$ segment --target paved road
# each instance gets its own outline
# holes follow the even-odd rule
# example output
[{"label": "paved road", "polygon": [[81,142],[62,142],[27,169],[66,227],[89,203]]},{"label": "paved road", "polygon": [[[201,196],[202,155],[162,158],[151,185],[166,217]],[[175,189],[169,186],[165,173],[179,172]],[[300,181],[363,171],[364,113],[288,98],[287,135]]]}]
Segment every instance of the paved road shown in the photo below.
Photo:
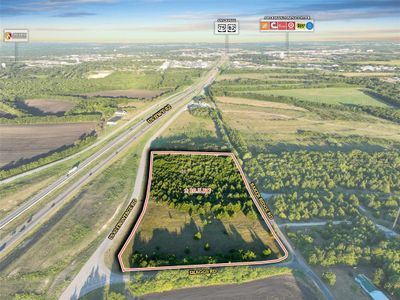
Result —
[{"label": "paved road", "polygon": [[[109,284],[116,283],[127,282],[130,280],[128,274],[116,273],[111,271],[104,263],[104,255],[113,243],[113,241],[106,238],[100,245],[94,253],[85,264],[70,284],[64,291],[59,299],[66,300],[76,299],[96,289]],[[130,218],[135,218],[140,212],[141,202],[143,199],[142,194],[146,168],[148,150],[153,140],[159,136],[162,132],[172,124],[186,108],[186,106],[172,115],[170,113],[168,120],[149,140],[146,144],[143,151],[137,173],[133,193],[130,199],[137,198],[138,202],[130,215]],[[197,89],[199,93],[205,86],[210,85],[214,80],[217,73],[217,69],[214,69],[208,79]],[[130,223],[126,221],[118,232],[124,232],[124,228]]]},{"label": "paved road", "polygon": [[282,263],[295,269],[302,271],[314,284],[324,295],[325,299],[330,300],[335,300],[332,294],[324,282],[320,279],[318,275],[316,275],[306,262],[302,256],[301,253],[296,250],[292,245],[286,236],[281,230],[275,221],[276,220],[271,220],[271,223],[274,227],[278,236],[288,249],[292,256],[291,261]]},{"label": "paved road", "polygon": [[[113,242],[107,239],[105,239],[85,264],[68,287],[64,291],[60,298],[62,300],[74,300],[96,289],[112,283],[117,283],[128,282],[130,279],[127,274],[113,272],[104,264],[104,255]],[[277,233],[292,254],[291,260],[277,265],[286,266],[290,266],[303,272],[308,276],[315,285],[323,294],[327,300],[334,300],[334,298],[329,290],[319,277],[311,269],[304,260],[300,253],[296,251],[286,237],[273,220],[272,224],[276,229]],[[142,155],[135,183],[135,186],[132,198],[142,199],[141,194],[145,169],[147,155],[147,150],[150,146],[152,140],[158,136],[166,128],[180,115],[177,113],[154,135],[146,145]],[[131,218],[139,213],[138,209],[141,205],[140,201],[131,214]],[[123,229],[128,222],[127,221],[119,232],[123,232]]]},{"label": "paved road", "polygon": [[300,227],[317,226],[321,226],[325,225],[330,222],[331,223],[334,225],[336,225],[347,222],[347,223],[351,223],[349,221],[341,220],[337,221],[327,221],[309,222],[300,222],[286,223],[282,223],[277,226],[282,227]]},{"label": "paved road", "polygon": [[136,121],[140,119],[147,114],[166,103],[171,99],[180,95],[188,92],[191,88],[191,86],[183,91],[176,94],[170,96],[151,106],[134,117],[120,127],[106,135],[101,137],[93,144],[72,155],[67,157],[45,165],[34,169],[11,177],[0,181],[0,185],[8,183],[20,178],[33,174],[53,166],[58,164],[72,159],[86,152],[99,145],[111,137],[119,132],[124,130],[134,123]]},{"label": "paved road", "polygon": [[398,233],[391,229],[377,223],[375,219],[371,214],[371,213],[366,210],[362,205],[359,205],[359,209],[363,212],[365,216],[371,220],[377,227],[380,230],[384,233],[387,238],[391,238],[398,237],[400,236]]},{"label": "paved road", "polygon": [[0,220],[0,229],[1,229],[43,199],[52,192],[58,189],[68,182],[74,177],[82,172],[89,165],[111,149],[125,140],[140,127],[146,124],[145,118],[143,116],[151,111],[154,112],[167,103],[173,104],[193,92],[194,88],[188,88],[185,92],[181,93],[176,96],[167,98],[147,109],[128,122],[131,124],[139,118],[142,117],[142,120],[137,123],[108,143],[98,151],[88,158],[79,164],[78,169],[73,173],[69,175],[64,175],[24,203],[15,210]]},{"label": "paved road", "polygon": [[[91,256],[71,283],[63,293],[60,298],[62,300],[69,300],[76,299],[98,288],[111,283],[117,283],[128,282],[130,279],[128,274],[116,273],[111,271],[104,263],[104,255],[111,246],[113,241],[106,238],[100,245],[92,256]],[[143,187],[143,179],[147,177],[145,176],[147,160],[147,154],[152,141],[160,135],[184,110],[186,108],[182,109],[169,119],[146,144],[143,151],[138,169],[133,193],[130,199],[137,198],[138,202],[129,217],[131,219],[141,213],[140,209],[143,199],[142,195]],[[124,228],[130,223],[126,221],[118,232],[124,232]]]},{"label": "paved road", "polygon": [[[14,231],[4,237],[0,242],[0,252],[7,250],[9,248],[30,230],[40,223],[47,215],[63,204],[64,201],[75,191],[87,183],[92,176],[100,172],[105,165],[138,138],[157,124],[164,118],[161,118],[150,124],[145,121],[146,117],[116,139],[109,143],[102,149],[83,162],[79,167],[78,170],[69,176],[65,175],[43,190],[26,202],[20,207],[0,221],[0,229],[36,204],[46,196],[52,192],[57,190],[73,177],[81,171],[87,168],[86,173],[64,191],[57,196],[52,202],[46,205],[22,224],[13,230]],[[196,94],[200,92],[204,87],[210,84],[216,75],[215,69],[210,74],[205,81],[190,88],[184,93],[169,100],[168,103],[172,105],[187,99],[189,95]],[[89,168],[86,167],[105,153],[125,140],[127,137],[128,139],[125,143],[102,160]],[[157,104],[152,114],[159,108],[160,104]],[[134,132],[133,137],[131,134]]]}]

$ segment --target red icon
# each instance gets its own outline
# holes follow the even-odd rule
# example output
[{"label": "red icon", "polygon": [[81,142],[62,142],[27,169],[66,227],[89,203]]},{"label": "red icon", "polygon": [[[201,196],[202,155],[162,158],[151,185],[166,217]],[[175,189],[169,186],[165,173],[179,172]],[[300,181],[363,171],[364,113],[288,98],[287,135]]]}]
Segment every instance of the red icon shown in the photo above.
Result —
[{"label": "red icon", "polygon": [[276,21],[270,23],[270,29],[273,30],[278,30],[278,22],[274,22]]},{"label": "red icon", "polygon": [[277,23],[278,27],[278,30],[287,30],[287,22],[279,22]]},{"label": "red icon", "polygon": [[295,30],[295,22],[289,21],[291,22],[287,22],[287,30]]}]

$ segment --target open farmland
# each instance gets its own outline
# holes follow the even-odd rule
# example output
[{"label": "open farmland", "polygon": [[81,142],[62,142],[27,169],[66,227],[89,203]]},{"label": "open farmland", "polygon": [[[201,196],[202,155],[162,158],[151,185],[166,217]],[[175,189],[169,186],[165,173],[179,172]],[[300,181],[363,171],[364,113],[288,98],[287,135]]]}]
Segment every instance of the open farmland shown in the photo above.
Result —
[{"label": "open farmland", "polygon": [[178,300],[184,299],[199,300],[223,299],[244,300],[285,299],[314,300],[318,299],[314,292],[302,282],[292,275],[285,275],[281,276],[276,276],[269,278],[261,279],[240,284],[216,286],[202,287],[178,290],[157,294],[150,294],[143,297],[143,300],[173,299]]},{"label": "open farmland", "polygon": [[331,104],[345,104],[364,105],[379,106],[383,107],[387,105],[367,95],[361,90],[359,88],[345,87],[339,87],[337,88],[318,88],[296,89],[286,89],[284,90],[276,89],[256,92],[268,95],[285,96],[297,98],[301,100],[324,103]]},{"label": "open farmland", "polygon": [[27,106],[32,107],[39,110],[43,113],[59,113],[66,112],[72,109],[75,105],[75,104],[69,101],[63,100],[38,99],[29,99],[24,101]]},{"label": "open farmland", "polygon": [[131,90],[114,90],[95,92],[82,94],[89,97],[95,97],[116,98],[129,98],[148,99],[152,99],[162,94],[163,92],[164,91],[154,90],[130,89]]},{"label": "open farmland", "polygon": [[71,145],[83,135],[89,133],[95,129],[97,123],[89,122],[85,122],[83,123],[53,124],[21,125],[4,125],[0,126],[0,134],[1,138],[0,149],[0,166],[4,167],[4,166],[22,159],[27,159],[53,151],[65,145]]}]

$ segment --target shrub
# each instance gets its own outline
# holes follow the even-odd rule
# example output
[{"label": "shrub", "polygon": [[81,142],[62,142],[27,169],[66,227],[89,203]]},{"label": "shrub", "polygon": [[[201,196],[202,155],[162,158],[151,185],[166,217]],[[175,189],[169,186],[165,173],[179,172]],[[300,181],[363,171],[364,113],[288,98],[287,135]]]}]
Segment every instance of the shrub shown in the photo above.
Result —
[{"label": "shrub", "polygon": [[335,285],[336,281],[336,274],[331,271],[327,271],[322,273],[322,277],[328,284],[332,286]]},{"label": "shrub", "polygon": [[202,237],[201,232],[197,232],[194,236],[195,241],[196,240],[200,240]]},{"label": "shrub", "polygon": [[204,248],[207,252],[210,248],[210,247],[209,243],[206,243],[204,246]]}]

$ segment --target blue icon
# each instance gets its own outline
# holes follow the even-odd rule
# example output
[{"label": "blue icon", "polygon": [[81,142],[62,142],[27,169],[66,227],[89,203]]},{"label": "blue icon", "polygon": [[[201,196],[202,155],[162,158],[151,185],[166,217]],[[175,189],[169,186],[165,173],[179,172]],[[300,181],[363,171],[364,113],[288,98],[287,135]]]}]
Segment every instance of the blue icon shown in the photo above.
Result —
[{"label": "blue icon", "polygon": [[308,30],[312,30],[314,26],[312,22],[308,22],[306,25],[306,27]]}]

